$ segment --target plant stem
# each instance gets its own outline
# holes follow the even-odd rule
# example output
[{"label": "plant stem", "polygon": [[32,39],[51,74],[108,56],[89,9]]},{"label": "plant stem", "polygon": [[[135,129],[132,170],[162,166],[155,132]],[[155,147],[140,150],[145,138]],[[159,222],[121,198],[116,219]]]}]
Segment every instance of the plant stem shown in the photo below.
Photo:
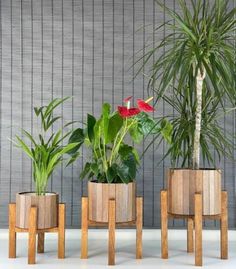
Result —
[{"label": "plant stem", "polygon": [[118,132],[114,141],[114,143],[110,157],[110,161],[109,162],[111,167],[113,159],[115,155],[116,155],[118,150],[119,150],[120,144],[123,140],[123,139],[125,136],[129,128],[129,126],[127,129],[127,125],[128,121],[126,117],[125,121],[125,125],[122,133]]},{"label": "plant stem", "polygon": [[194,133],[193,150],[193,154],[192,158],[193,169],[199,169],[200,165],[200,144],[201,128],[202,108],[202,98],[203,82],[205,78],[205,68],[202,73],[199,69],[196,79],[196,102],[197,102],[195,118],[195,129]]}]

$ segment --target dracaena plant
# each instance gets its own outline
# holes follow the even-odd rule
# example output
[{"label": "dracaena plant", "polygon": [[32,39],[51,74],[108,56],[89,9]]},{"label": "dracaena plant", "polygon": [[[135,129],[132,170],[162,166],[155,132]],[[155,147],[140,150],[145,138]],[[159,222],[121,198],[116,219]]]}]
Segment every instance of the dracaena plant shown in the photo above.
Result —
[{"label": "dracaena plant", "polygon": [[63,129],[70,125],[72,122],[68,123],[61,128],[59,128],[56,132],[51,129],[52,125],[62,118],[59,116],[54,116],[54,112],[56,108],[70,97],[67,97],[63,99],[55,99],[51,101],[48,105],[34,108],[34,112],[40,123],[39,130],[40,128],[39,134],[33,136],[27,131],[23,129],[23,133],[28,141],[26,143],[23,139],[16,135],[16,141],[13,143],[18,147],[32,160],[33,170],[33,177],[35,185],[37,195],[45,195],[47,188],[48,181],[51,175],[54,170],[63,160],[63,155],[71,151],[76,148],[77,149],[77,153],[72,156],[69,161],[68,164],[74,160],[78,156],[78,149],[80,145],[79,143],[65,143],[63,146],[62,144],[65,140],[71,133],[71,131],[63,132]]},{"label": "dracaena plant", "polygon": [[[235,63],[235,52],[236,8],[230,8],[228,0],[200,0],[194,1],[178,0],[179,9],[173,10],[169,8],[160,2],[156,1],[171,18],[161,26],[157,28],[157,31],[164,26],[170,31],[158,45],[149,51],[142,57],[144,65],[155,57],[155,61],[150,71],[149,87],[155,91],[157,100],[163,97],[177,111],[177,120],[173,119],[174,123],[173,142],[169,152],[172,160],[175,164],[182,159],[182,166],[188,165],[189,168],[198,169],[200,165],[200,158],[201,154],[210,164],[214,158],[213,153],[209,146],[213,147],[219,155],[230,153],[227,139],[223,135],[216,112],[220,109],[227,113],[226,103],[230,104],[233,109],[236,103],[235,84],[236,80]],[[174,94],[175,98],[169,98],[170,94],[166,91],[170,88],[175,87]],[[205,133],[207,129],[210,133]],[[207,107],[203,105],[207,103]]]},{"label": "dracaena plant", "polygon": [[[111,106],[107,103],[103,104],[101,116],[98,119],[88,113],[87,118],[87,124],[85,129],[77,128],[72,134],[69,140],[71,143],[84,141],[84,143],[89,150],[89,160],[85,165],[83,170],[80,175],[81,179],[86,177],[91,180],[94,179],[101,183],[128,183],[135,180],[137,167],[139,163],[139,155],[135,147],[131,146],[127,141],[138,143],[148,134],[161,134],[166,140],[170,142],[172,126],[166,119],[156,122],[147,114],[155,109],[147,103],[153,99],[151,98],[145,101],[140,99],[137,100],[137,107],[130,107],[132,97],[129,97],[124,100],[125,106],[118,106],[117,110],[111,113]],[[75,154],[76,150],[71,153]]]}]

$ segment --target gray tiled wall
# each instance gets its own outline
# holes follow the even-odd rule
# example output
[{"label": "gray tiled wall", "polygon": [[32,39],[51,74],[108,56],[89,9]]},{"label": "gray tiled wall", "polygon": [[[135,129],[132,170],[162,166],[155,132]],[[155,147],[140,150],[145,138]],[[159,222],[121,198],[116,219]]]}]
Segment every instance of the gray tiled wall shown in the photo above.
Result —
[{"label": "gray tiled wall", "polygon": [[[29,160],[10,143],[9,139],[14,138],[15,134],[21,134],[22,127],[34,133],[36,129],[35,119],[32,110],[33,106],[44,104],[54,97],[75,96],[61,108],[64,122],[71,119],[80,121],[84,119],[87,112],[98,114],[103,102],[110,102],[114,108],[121,103],[124,96],[146,97],[147,77],[140,75],[133,81],[136,69],[132,67],[134,62],[138,57],[137,53],[147,41],[152,45],[166,34],[165,30],[153,36],[153,28],[165,20],[167,16],[154,4],[154,0],[0,0],[1,5],[0,32],[0,139],[1,143],[0,162],[0,227],[7,227],[7,206],[10,201],[14,201],[16,192],[31,190],[33,186],[31,175],[32,168]],[[157,150],[155,145],[150,148],[142,162],[142,166],[137,177],[138,193],[144,195],[144,223],[146,227],[160,227],[159,192],[164,186],[164,172],[170,162],[166,160],[157,165],[166,149],[165,145],[161,145]],[[61,167],[55,172],[49,185],[49,189],[60,193],[62,201],[67,202],[67,222],[68,226],[78,227],[80,222],[80,199],[82,194],[86,194],[86,182],[81,182],[78,178],[81,168],[86,159],[86,151],[73,167]],[[234,228],[236,223],[235,190],[235,164],[227,160],[223,160],[221,164],[224,171],[223,187],[229,191],[229,219],[230,227]],[[167,105],[161,102],[157,106],[156,116],[173,112]],[[226,131],[235,132],[235,114],[225,120]],[[165,0],[166,4],[173,8],[178,8],[174,0]],[[173,221],[170,226],[181,227],[184,221]],[[205,226],[212,227],[217,226],[214,222],[207,222]],[[139,147],[140,151],[148,144],[151,138]]]}]

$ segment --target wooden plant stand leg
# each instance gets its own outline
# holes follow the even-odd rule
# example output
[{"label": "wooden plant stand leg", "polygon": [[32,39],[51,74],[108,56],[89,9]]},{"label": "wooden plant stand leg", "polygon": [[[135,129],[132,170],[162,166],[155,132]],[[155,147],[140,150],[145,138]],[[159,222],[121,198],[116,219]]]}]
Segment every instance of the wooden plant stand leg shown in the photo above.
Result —
[{"label": "wooden plant stand leg", "polygon": [[109,236],[108,251],[108,265],[115,265],[115,235],[116,217],[116,203],[114,199],[110,199],[109,201],[108,222]]},{"label": "wooden plant stand leg", "polygon": [[136,259],[142,259],[142,235],[143,217],[143,198],[141,197],[137,197],[136,200]]},{"label": "wooden plant stand leg", "polygon": [[44,253],[44,247],[45,233],[43,232],[39,232],[38,235],[38,240],[37,249],[37,253]]},{"label": "wooden plant stand leg", "polygon": [[222,191],[221,194],[221,217],[220,221],[221,227],[221,259],[228,259],[228,198],[227,193],[226,191]]},{"label": "wooden plant stand leg", "polygon": [[162,259],[168,259],[168,219],[167,202],[167,192],[166,190],[162,190],[161,193],[161,255]]},{"label": "wooden plant stand leg", "polygon": [[61,203],[60,205],[59,203],[58,214],[58,258],[60,259],[64,259],[65,257],[65,219],[66,209],[65,204]]},{"label": "wooden plant stand leg", "polygon": [[196,193],[195,196],[195,265],[198,266],[202,266],[202,194],[198,193]]},{"label": "wooden plant stand leg", "polygon": [[187,221],[187,252],[190,253],[194,252],[194,241],[193,234],[194,222],[192,218],[188,218]]},{"label": "wooden plant stand leg", "polygon": [[10,204],[9,205],[9,258],[16,258],[16,234],[15,230],[16,218],[16,204],[12,204],[14,203]]},{"label": "wooden plant stand leg", "polygon": [[30,208],[29,219],[29,226],[28,231],[29,235],[28,244],[28,264],[35,264],[36,248],[36,244],[37,226],[37,209],[36,207],[32,207]]},{"label": "wooden plant stand leg", "polygon": [[88,198],[86,197],[82,197],[82,210],[81,227],[81,259],[87,259],[88,257]]}]

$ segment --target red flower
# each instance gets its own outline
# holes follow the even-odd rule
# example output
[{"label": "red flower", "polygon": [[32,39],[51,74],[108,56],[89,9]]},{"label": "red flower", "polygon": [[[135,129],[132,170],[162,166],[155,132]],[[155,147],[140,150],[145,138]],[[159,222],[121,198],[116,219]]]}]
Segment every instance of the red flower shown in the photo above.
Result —
[{"label": "red flower", "polygon": [[129,102],[132,98],[134,96],[130,96],[128,97],[123,100],[125,103]]},{"label": "red flower", "polygon": [[138,107],[141,111],[149,112],[153,112],[155,109],[151,106],[148,104],[148,101],[152,100],[150,99],[149,99],[146,101],[145,101],[141,99],[137,99],[137,103]]},{"label": "red flower", "polygon": [[134,108],[134,107],[129,109],[126,107],[122,106],[118,106],[118,111],[121,117],[125,118],[130,117],[131,117],[140,113],[140,109],[138,108]]}]

